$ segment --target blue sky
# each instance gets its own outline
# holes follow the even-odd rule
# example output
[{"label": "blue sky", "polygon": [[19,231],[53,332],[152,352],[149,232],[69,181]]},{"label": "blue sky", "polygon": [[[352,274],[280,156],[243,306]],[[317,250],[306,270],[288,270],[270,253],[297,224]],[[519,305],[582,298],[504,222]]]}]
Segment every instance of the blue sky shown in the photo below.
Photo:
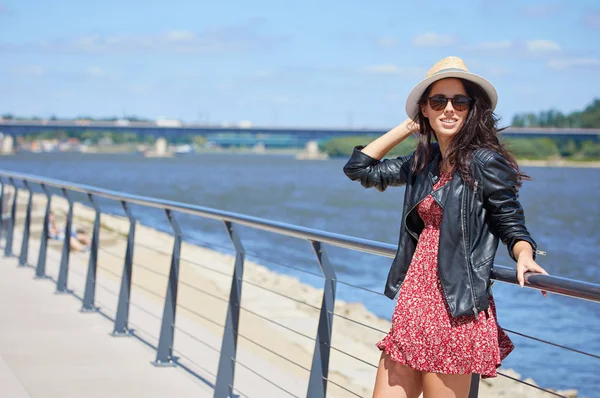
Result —
[{"label": "blue sky", "polygon": [[347,1],[199,1],[105,0],[100,2],[0,0],[0,113],[62,117],[135,115],[152,118],[179,118],[186,122],[234,123],[249,119],[255,125],[389,128],[405,119],[404,102],[409,92],[437,60],[452,54],[462,57],[471,71],[480,74],[495,84],[499,94],[498,114],[507,125],[515,113],[556,108],[564,112],[578,111],[600,95],[600,3],[596,1],[439,1],[435,2],[387,0]]}]

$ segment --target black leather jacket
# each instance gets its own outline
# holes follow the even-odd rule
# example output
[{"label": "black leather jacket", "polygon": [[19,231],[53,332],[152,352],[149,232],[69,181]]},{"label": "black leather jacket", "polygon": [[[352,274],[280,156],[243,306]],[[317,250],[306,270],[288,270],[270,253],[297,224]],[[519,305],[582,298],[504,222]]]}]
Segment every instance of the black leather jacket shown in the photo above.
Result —
[{"label": "black leather jacket", "polygon": [[423,172],[414,175],[411,169],[412,155],[379,161],[360,151],[363,147],[356,147],[350,159],[344,167],[345,174],[352,180],[357,180],[366,188],[374,187],[382,192],[389,186],[406,186],[398,249],[390,269],[385,288],[385,295],[392,299],[396,296],[406,275],[424,225],[417,211],[417,205],[430,194],[444,210],[441,226],[438,256],[438,269],[444,295],[453,317],[478,313],[489,308],[488,300],[491,272],[500,239],[508,248],[509,254],[514,261],[512,250],[517,241],[524,240],[532,245],[535,257],[537,246],[526,229],[523,209],[518,200],[516,172],[499,153],[486,149],[479,149],[474,152],[471,165],[475,182],[473,189],[455,172],[451,181],[434,192],[433,187],[439,178],[440,151],[436,143],[431,161]]}]

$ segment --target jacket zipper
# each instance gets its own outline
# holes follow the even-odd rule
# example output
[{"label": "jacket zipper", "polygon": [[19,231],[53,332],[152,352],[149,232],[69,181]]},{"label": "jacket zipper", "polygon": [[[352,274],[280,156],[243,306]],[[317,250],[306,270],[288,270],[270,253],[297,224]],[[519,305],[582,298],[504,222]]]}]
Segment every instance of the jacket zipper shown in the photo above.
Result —
[{"label": "jacket zipper", "polygon": [[428,194],[427,194],[416,203],[406,214],[404,220],[405,228],[411,236],[413,236],[418,242],[418,236],[411,231],[408,227],[407,222],[408,215],[428,196],[431,195],[439,190],[443,188],[443,186],[439,188],[434,190],[433,190]]},{"label": "jacket zipper", "polygon": [[[464,213],[466,209],[466,203],[464,203],[462,207],[463,209],[462,220],[461,224],[463,236],[463,241],[465,252],[465,258],[467,265],[467,269],[471,286],[470,290],[473,302],[473,306],[472,310],[476,319],[478,314],[477,311],[475,297],[473,289],[473,282],[470,257],[468,247],[466,233],[466,216]],[[466,194],[465,196],[463,202],[467,201],[466,200]]]},{"label": "jacket zipper", "polygon": [[473,211],[475,199],[477,194],[478,184],[478,180],[475,180],[474,183],[474,187],[473,192],[472,199],[470,207],[470,212],[472,212]]},{"label": "jacket zipper", "polygon": [[407,222],[408,215],[412,213],[412,211],[430,194],[427,194],[414,205],[405,216],[404,222],[405,226],[405,228],[409,234],[413,237],[418,241],[418,236],[411,231],[408,227]]}]

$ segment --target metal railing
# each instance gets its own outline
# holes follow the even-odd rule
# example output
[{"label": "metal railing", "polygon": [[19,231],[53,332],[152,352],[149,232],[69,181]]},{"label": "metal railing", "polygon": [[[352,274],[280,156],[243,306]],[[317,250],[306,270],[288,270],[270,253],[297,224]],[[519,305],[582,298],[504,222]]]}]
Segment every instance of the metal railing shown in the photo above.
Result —
[{"label": "metal railing", "polygon": [[[113,332],[114,336],[130,334],[129,315],[133,266],[144,268],[142,264],[134,264],[133,257],[136,226],[136,219],[131,210],[132,204],[163,210],[173,230],[174,244],[170,253],[147,246],[145,248],[171,257],[169,274],[160,274],[169,279],[165,297],[162,317],[151,315],[162,321],[154,365],[173,365],[176,361],[174,346],[174,329],[195,337],[176,326],[176,310],[181,308],[200,317],[204,316],[177,303],[178,288],[183,286],[211,296],[212,294],[179,279],[179,267],[182,260],[224,275],[232,280],[229,298],[213,297],[228,303],[225,325],[204,317],[207,321],[224,328],[220,350],[209,345],[212,350],[219,351],[220,357],[214,390],[214,397],[231,397],[235,393],[245,395],[234,387],[235,366],[241,366],[272,384],[267,378],[236,359],[238,336],[309,372],[307,397],[326,397],[328,382],[356,396],[361,395],[329,379],[329,360],[331,349],[375,368],[378,366],[331,345],[334,316],[382,333],[387,332],[334,312],[337,283],[381,295],[381,293],[338,280],[333,266],[327,258],[323,244],[389,257],[394,257],[396,247],[388,244],[331,233],[210,208],[140,196],[25,174],[0,171],[0,238],[5,237],[4,256],[13,256],[13,240],[19,190],[27,190],[28,197],[19,257],[19,266],[27,266],[33,195],[32,184],[38,185],[47,198],[40,245],[35,273],[37,277],[45,277],[46,271],[48,229],[52,197],[48,187],[58,188],[68,203],[68,209],[58,277],[56,283],[58,292],[67,292],[70,252],[70,240],[73,218],[73,193],[85,194],[95,211],[92,237],[83,298],[83,311],[94,311],[97,283],[99,241],[101,210],[97,198],[109,199],[120,203],[129,221],[129,228]],[[260,254],[252,253],[245,249],[237,229],[241,225],[308,241],[314,252],[324,280],[322,302],[318,307],[290,296],[243,279],[245,257],[252,256],[261,260]],[[175,217],[175,211],[223,222],[235,253],[235,262],[232,275],[220,271],[199,262],[181,257],[182,231]],[[241,299],[243,282],[312,308],[319,313],[316,338],[306,335],[244,307]],[[273,324],[314,341],[311,368],[306,367],[238,333],[240,311],[245,311]],[[528,287],[600,303],[600,285],[553,276],[535,274],[526,274],[526,283]],[[492,274],[493,279],[517,285],[515,269],[495,265]],[[505,331],[597,359],[598,355],[577,350],[510,330]],[[479,375],[473,375],[470,397],[475,398],[478,394]],[[498,372],[503,376],[557,396],[561,395]],[[8,203],[7,186],[12,186],[12,201]],[[275,264],[307,272],[290,264]],[[281,391],[296,396],[277,384]],[[5,201],[10,209],[4,209]],[[16,185],[19,180],[23,187]]]}]

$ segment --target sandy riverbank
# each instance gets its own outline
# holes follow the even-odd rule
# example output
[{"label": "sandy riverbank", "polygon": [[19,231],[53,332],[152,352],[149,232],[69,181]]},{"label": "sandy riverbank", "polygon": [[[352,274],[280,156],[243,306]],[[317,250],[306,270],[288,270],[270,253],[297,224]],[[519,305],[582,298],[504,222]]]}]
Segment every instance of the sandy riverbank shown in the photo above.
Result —
[{"label": "sandy riverbank", "polygon": [[[255,262],[246,260],[242,288],[242,308],[239,332],[242,337],[238,342],[240,346],[281,369],[283,377],[298,378],[308,383],[308,373],[305,368],[310,369],[316,334],[319,312],[322,296],[322,290],[303,284],[295,278],[278,274]],[[193,322],[220,339],[225,318],[234,257],[184,242],[181,257],[178,321]],[[335,313],[370,326],[365,327],[339,317],[334,317],[332,344],[335,348],[362,359],[365,363],[352,358],[335,350],[331,351],[330,372],[331,380],[361,396],[371,396],[375,370],[380,354],[374,345],[390,327],[390,322],[371,313],[361,303],[348,303],[337,300]],[[135,293],[163,308],[160,297],[164,295],[173,239],[170,235],[139,224],[136,229],[133,280]],[[117,286],[121,276],[129,223],[124,217],[103,215],[100,243],[98,279],[109,280]],[[502,377],[480,382],[480,397],[544,397],[546,394]],[[90,231],[95,212],[87,206],[75,204],[74,225]],[[33,236],[39,236],[46,198],[37,194],[34,199]],[[52,207],[60,223],[64,223],[67,206],[65,199],[53,197]],[[335,397],[354,396],[340,388],[330,384],[328,393]],[[24,217],[26,194],[19,195],[19,219],[17,233]],[[298,335],[259,317],[269,318],[302,334]],[[299,364],[294,365],[250,341],[255,342]],[[73,259],[85,265],[86,253],[73,253]],[[60,252],[60,242],[51,241],[50,251]],[[576,391],[562,391],[562,395],[576,397]],[[505,368],[504,373],[520,378],[516,372]],[[306,394],[305,390],[296,392],[300,395]],[[293,297],[297,302],[284,296]],[[20,251],[15,245],[15,253]]]},{"label": "sandy riverbank", "polygon": [[560,160],[517,160],[520,166],[539,167],[557,167],[580,168],[600,168],[600,161],[582,161]]}]

